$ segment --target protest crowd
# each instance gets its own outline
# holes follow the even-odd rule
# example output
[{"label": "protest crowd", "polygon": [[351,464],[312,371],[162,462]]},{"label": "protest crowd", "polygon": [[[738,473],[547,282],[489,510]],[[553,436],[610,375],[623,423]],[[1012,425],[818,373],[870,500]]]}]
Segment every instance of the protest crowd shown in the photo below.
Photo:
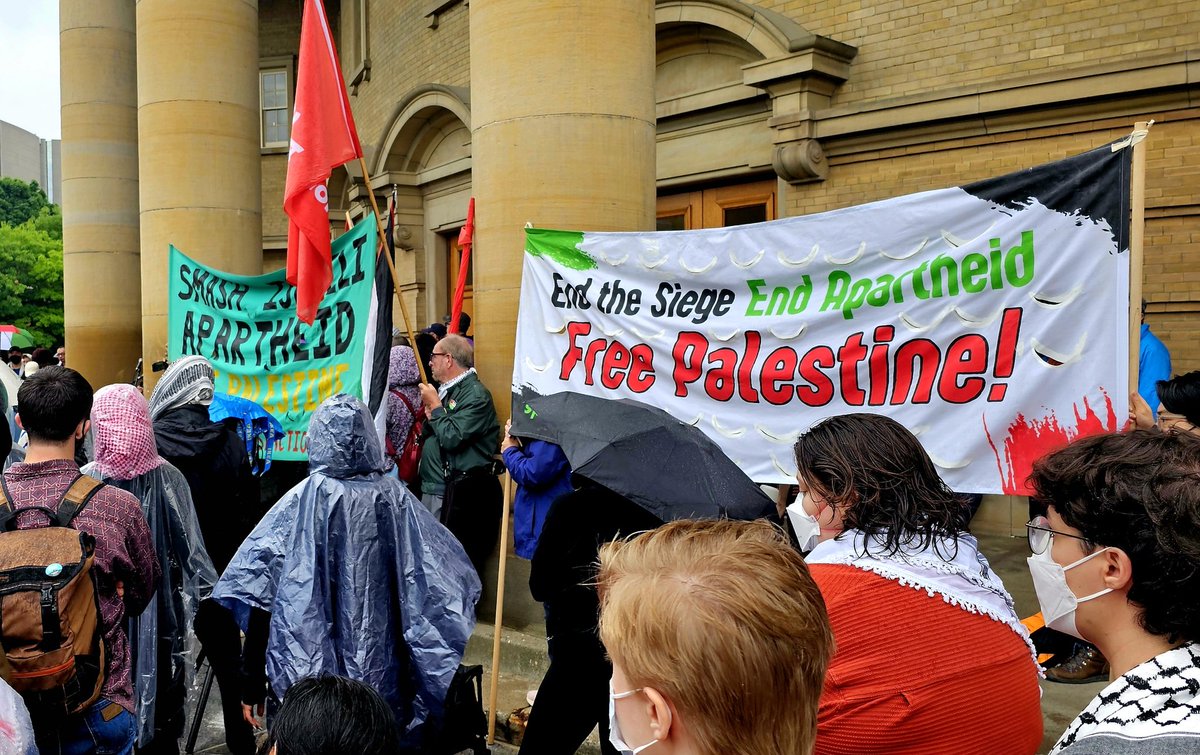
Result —
[{"label": "protest crowd", "polygon": [[[455,739],[459,666],[476,618],[483,568],[501,528],[501,463],[515,483],[515,554],[532,560],[530,590],[545,607],[550,666],[532,704],[521,753],[572,753],[597,725],[605,753],[1035,753],[1042,739],[1040,633],[1064,636],[1103,662],[1111,683],[1065,730],[1053,753],[1195,752],[1200,745],[1200,619],[1194,600],[1200,581],[1200,373],[1160,377],[1149,396],[1133,394],[1128,430],[1077,439],[1034,463],[1029,567],[1046,627],[1032,637],[970,530],[970,501],[950,490],[911,431],[886,416],[853,413],[829,417],[798,435],[796,497],[762,509],[731,506],[722,517],[695,519],[646,502],[633,459],[613,477],[577,457],[567,432],[562,444],[501,431],[493,401],[473,369],[473,341],[434,324],[412,349],[398,330],[390,355],[385,431],[381,434],[362,400],[338,394],[323,402],[310,420],[307,475],[272,502],[236,419],[213,421],[214,369],[202,356],[172,362],[147,400],[131,384],[94,388],[64,363],[24,371],[6,429],[19,431],[5,470],[0,502],[4,667],[0,712],[19,753],[179,752],[199,653],[211,668],[220,692],[227,745],[232,753],[458,752],[471,746]],[[537,410],[605,438],[605,400],[566,394],[588,409],[546,401]],[[704,469],[661,470],[674,486]],[[954,664],[939,663],[928,650],[931,634]],[[745,494],[729,479],[721,494],[734,502]],[[416,361],[423,350],[431,383],[422,383]]]},{"label": "protest crowd", "polygon": [[[1142,270],[1132,260],[1134,151],[1150,129],[1038,168],[828,212],[704,230],[592,232],[526,227],[520,286],[487,289],[519,300],[515,322],[481,306],[481,322],[512,324],[515,349],[484,342],[512,363],[511,404],[484,385],[463,300],[474,224],[474,198],[455,247],[460,263],[450,315],[414,333],[395,263],[397,196],[380,212],[321,2],[306,0],[291,130],[273,149],[286,147],[287,269],[256,276],[222,272],[169,247],[163,295],[167,358],[130,383],[95,385],[68,364],[66,348],[9,349],[0,379],[0,754],[191,753],[211,694],[225,749],[234,755],[481,755],[502,720],[522,755],[574,754],[595,731],[603,755],[1035,755],[1200,754],[1200,371],[1173,373],[1167,348],[1136,315]],[[522,710],[495,709],[509,542],[545,621],[545,673]],[[984,493],[1028,497],[1028,574],[1040,611],[1025,617],[971,525]],[[372,212],[331,240],[330,171],[357,160]],[[1104,681],[1105,685],[1048,745],[1046,685]],[[495,599],[490,698],[482,666],[463,663],[482,608]]]}]

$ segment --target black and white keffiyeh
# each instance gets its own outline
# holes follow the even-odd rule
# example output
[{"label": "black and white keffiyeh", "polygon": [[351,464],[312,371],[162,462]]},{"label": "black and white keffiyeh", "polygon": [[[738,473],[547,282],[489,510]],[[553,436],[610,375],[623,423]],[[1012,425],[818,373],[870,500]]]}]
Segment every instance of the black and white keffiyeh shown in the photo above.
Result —
[{"label": "black and white keffiyeh", "polygon": [[1051,755],[1058,753],[1078,741],[1094,735],[1115,735],[1127,740],[1144,740],[1162,736],[1195,736],[1200,744],[1200,646],[1193,642],[1163,653],[1137,666],[1111,683],[1101,691],[1069,726],[1051,751]]}]

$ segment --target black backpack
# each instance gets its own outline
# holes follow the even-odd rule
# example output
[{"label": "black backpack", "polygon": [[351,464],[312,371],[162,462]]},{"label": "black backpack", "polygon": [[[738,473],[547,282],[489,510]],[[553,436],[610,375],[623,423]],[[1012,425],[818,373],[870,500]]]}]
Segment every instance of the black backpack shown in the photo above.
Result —
[{"label": "black backpack", "polygon": [[480,665],[466,666],[460,665],[457,670],[450,686],[445,703],[441,731],[430,751],[435,755],[452,755],[468,750],[477,755],[487,755],[490,751],[486,744],[488,724],[483,705],[482,683],[483,669]]}]

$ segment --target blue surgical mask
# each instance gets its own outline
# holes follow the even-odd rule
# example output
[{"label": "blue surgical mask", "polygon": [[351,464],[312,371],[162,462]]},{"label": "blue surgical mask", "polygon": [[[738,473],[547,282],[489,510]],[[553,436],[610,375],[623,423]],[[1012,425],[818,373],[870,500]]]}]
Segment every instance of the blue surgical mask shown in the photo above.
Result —
[{"label": "blue surgical mask", "polygon": [[615,711],[615,700],[630,697],[642,691],[641,688],[619,693],[615,693],[610,679],[609,708],[609,740],[612,746],[618,750],[622,755],[637,755],[660,741],[656,739],[637,747],[632,747],[624,742]]}]

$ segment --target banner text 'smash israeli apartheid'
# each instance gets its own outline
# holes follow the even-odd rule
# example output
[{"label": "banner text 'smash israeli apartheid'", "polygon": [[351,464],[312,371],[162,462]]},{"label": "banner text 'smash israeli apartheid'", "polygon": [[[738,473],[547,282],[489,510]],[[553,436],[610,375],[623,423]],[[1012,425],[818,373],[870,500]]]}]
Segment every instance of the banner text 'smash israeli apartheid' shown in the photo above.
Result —
[{"label": "banner text 'smash israeli apartheid'", "polygon": [[283,270],[259,276],[237,276],[204,266],[171,246],[170,261],[168,359],[197,353],[211,360],[216,373],[216,390],[258,402],[282,423],[286,434],[276,444],[275,459],[306,460],[306,435],[311,414],[324,399],[341,392],[363,397],[364,358],[371,352],[370,335],[374,333],[372,303],[375,274],[374,218],[361,222],[333,242],[333,280],[310,327],[296,319],[295,289],[286,282]]}]

